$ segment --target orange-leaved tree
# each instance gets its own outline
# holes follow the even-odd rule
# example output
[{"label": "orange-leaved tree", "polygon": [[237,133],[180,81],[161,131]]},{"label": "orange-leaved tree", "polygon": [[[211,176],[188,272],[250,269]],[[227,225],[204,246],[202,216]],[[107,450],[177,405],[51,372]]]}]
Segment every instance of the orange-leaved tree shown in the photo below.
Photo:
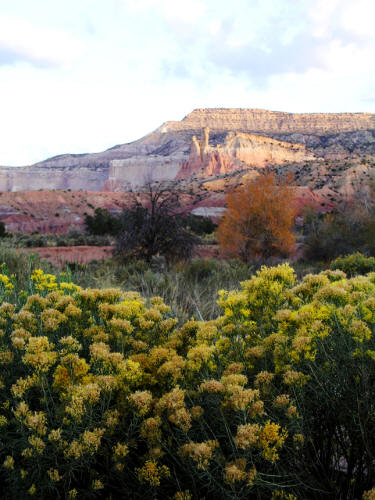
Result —
[{"label": "orange-leaved tree", "polygon": [[255,179],[228,193],[226,198],[227,210],[219,224],[218,231],[218,237],[221,248],[228,256],[240,258],[246,262],[255,256],[266,257],[280,255],[287,255],[293,249],[295,242],[293,228],[296,211],[294,188],[292,186],[292,176],[287,176],[279,181],[273,172],[267,171],[258,175]]}]

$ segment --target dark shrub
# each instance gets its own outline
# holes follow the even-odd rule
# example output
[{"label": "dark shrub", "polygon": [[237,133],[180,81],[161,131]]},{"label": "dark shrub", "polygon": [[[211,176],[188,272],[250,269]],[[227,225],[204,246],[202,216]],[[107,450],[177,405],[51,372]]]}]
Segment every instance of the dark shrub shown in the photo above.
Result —
[{"label": "dark shrub", "polygon": [[101,235],[110,234],[114,235],[118,233],[119,227],[119,218],[112,215],[107,209],[103,208],[95,208],[94,216],[88,215],[85,218],[85,225],[87,230],[90,234],[97,235]]},{"label": "dark shrub", "polygon": [[145,190],[140,196],[135,195],[134,201],[131,207],[124,209],[120,217],[120,228],[116,236],[117,240],[116,249],[118,255],[127,260],[132,258],[143,259],[150,263],[153,256],[162,255],[169,261],[177,261],[189,258],[195,245],[199,243],[199,239],[184,227],[181,217],[179,195],[177,191],[173,190],[173,186],[155,183],[146,185]]},{"label": "dark shrub", "polygon": [[356,252],[362,252],[370,255],[375,253],[375,218],[368,214],[357,212],[348,211],[344,211],[322,215],[320,214],[310,215],[308,220],[304,227],[305,239],[305,255],[308,259],[315,260],[329,260],[334,259],[342,255],[347,255]]},{"label": "dark shrub", "polygon": [[217,226],[210,218],[202,216],[192,215],[194,214],[190,214],[183,218],[183,226],[190,228],[190,230],[196,234],[200,235],[209,234],[213,233],[216,230]]}]

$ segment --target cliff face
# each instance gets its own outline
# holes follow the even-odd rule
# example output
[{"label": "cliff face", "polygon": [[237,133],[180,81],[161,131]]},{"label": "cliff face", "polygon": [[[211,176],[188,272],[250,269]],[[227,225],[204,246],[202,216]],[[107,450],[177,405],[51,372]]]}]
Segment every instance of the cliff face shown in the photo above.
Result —
[{"label": "cliff face", "polygon": [[[375,154],[375,115],[364,113],[318,114],[297,114],[251,109],[196,109],[179,122],[166,122],[159,129],[135,142],[116,146],[101,153],[77,155],[61,155],[27,167],[0,167],[0,191],[16,191],[45,189],[102,190],[117,191],[141,185],[150,180],[165,180],[185,178],[203,169],[203,175],[227,174],[239,168],[246,168],[250,165],[260,166],[306,161],[315,156],[331,159],[344,158],[349,155]],[[194,136],[200,137],[205,127],[209,127],[210,135],[203,147]]]},{"label": "cliff face", "polygon": [[375,115],[367,113],[312,113],[300,114],[253,109],[224,108],[220,109],[196,109],[179,122],[167,122],[161,127],[161,131],[199,130],[208,126],[211,130],[252,132],[267,134],[298,134],[329,135],[361,130],[375,129]]},{"label": "cliff face", "polygon": [[307,152],[304,145],[278,141],[270,138],[251,134],[232,132],[226,135],[224,143],[213,146],[209,146],[209,128],[205,126],[200,143],[194,135],[193,137],[188,161],[184,162],[176,178],[187,178],[193,175],[203,177],[208,177],[227,174],[254,167],[263,168],[270,165],[282,164],[290,162],[296,162],[309,161],[315,158],[313,154]]},{"label": "cliff face", "polygon": [[50,167],[43,165],[34,165],[27,167],[16,167],[0,168],[0,191],[18,191],[48,189],[99,190],[101,185],[106,182],[108,175],[108,166],[70,166],[64,167],[60,166]]}]

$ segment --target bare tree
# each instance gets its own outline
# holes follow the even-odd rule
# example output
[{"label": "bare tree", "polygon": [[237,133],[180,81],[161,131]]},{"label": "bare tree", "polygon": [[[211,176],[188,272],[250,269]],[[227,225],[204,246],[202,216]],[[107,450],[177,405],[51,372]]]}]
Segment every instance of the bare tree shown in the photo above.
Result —
[{"label": "bare tree", "polygon": [[133,204],[129,208],[125,208],[120,217],[120,230],[117,237],[116,253],[124,258],[134,257],[150,261],[154,255],[163,255],[169,260],[179,260],[189,258],[195,245],[199,243],[199,239],[186,230],[183,223],[183,213],[180,201],[180,193],[176,190],[176,183],[156,182],[147,182],[142,190],[137,193],[133,192]]}]

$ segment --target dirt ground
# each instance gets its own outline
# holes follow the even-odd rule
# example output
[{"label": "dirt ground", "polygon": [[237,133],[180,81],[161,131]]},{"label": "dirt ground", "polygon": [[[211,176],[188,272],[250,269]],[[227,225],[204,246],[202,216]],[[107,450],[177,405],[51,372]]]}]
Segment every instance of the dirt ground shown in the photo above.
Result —
[{"label": "dirt ground", "polygon": [[25,248],[21,250],[24,252],[37,253],[40,257],[49,261],[53,264],[59,267],[63,267],[66,262],[76,262],[80,264],[86,264],[94,260],[103,260],[111,258],[114,247],[110,246],[75,246],[71,247],[65,246],[67,247],[43,247]]},{"label": "dirt ground", "polygon": [[[94,260],[100,261],[112,258],[114,246],[75,246],[67,247],[36,247],[19,249],[23,252],[38,253],[40,257],[47,260],[58,267],[64,267],[66,262],[75,262],[81,264],[86,264]],[[220,259],[225,259],[225,255],[219,251],[219,245],[197,245],[192,257],[205,259],[209,258]],[[303,256],[303,245],[298,243],[294,252],[289,258],[289,262],[294,262]]]},{"label": "dirt ground", "polygon": [[[114,247],[112,246],[66,246],[62,247],[42,247],[24,248],[20,251],[24,252],[37,253],[42,258],[47,260],[58,267],[64,267],[66,262],[76,262],[80,264],[86,264],[94,260],[105,260],[111,258],[113,253]],[[205,258],[219,258],[219,251],[217,245],[199,245],[194,253],[194,257]]]}]

